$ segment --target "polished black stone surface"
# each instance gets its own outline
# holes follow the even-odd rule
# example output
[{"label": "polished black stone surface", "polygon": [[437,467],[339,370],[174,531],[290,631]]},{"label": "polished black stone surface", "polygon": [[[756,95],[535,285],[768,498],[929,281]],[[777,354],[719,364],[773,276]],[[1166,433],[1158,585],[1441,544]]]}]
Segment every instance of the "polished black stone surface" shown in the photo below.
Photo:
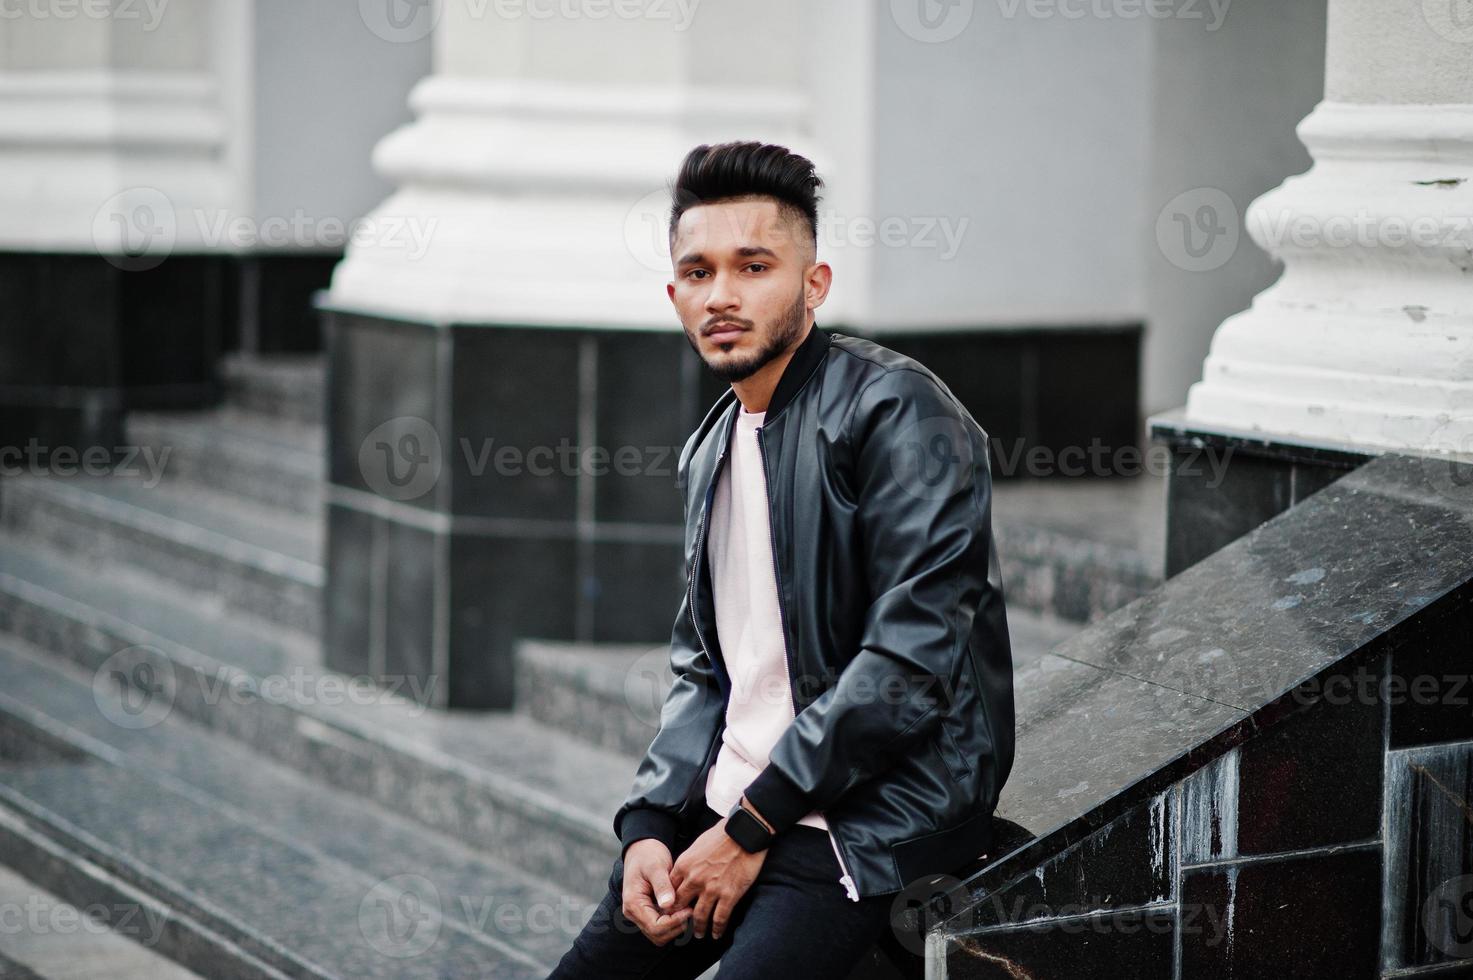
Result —
[{"label": "polished black stone surface", "polygon": [[124,268],[125,262],[96,255],[0,252],[0,445],[22,445],[33,435],[51,445],[113,447],[119,443],[121,413],[130,408],[186,408],[213,405],[220,400],[221,388],[216,367],[224,312],[224,259],[215,256],[174,255],[154,267]]},{"label": "polished black stone surface", "polygon": [[1350,675],[1320,684],[1320,696],[1238,750],[1237,854],[1247,856],[1370,840],[1379,837],[1381,818],[1381,765],[1384,748],[1384,708],[1374,693],[1384,674],[1384,658],[1363,666],[1364,685],[1353,685]]},{"label": "polished black stone surface", "polygon": [[401,453],[401,443],[379,428],[389,421],[407,417],[421,420],[443,434],[438,424],[442,382],[436,332],[418,325],[367,317],[330,317],[327,323],[328,477],[333,484],[370,494],[387,479],[411,479],[410,467],[418,463],[434,470],[435,479],[406,486],[395,502],[424,509],[435,510],[448,492],[449,481],[444,478],[446,448],[442,437],[437,445],[419,438],[413,454]]},{"label": "polished black stone surface", "polygon": [[586,580],[595,619],[604,639],[610,642],[647,642],[650,638],[668,637],[684,590],[684,553],[681,541],[659,542],[599,540],[591,543],[593,574]]},{"label": "polished black stone surface", "polygon": [[[1058,834],[1057,846],[1064,846],[1161,791],[1199,764],[1188,755],[1196,746],[1228,736],[1249,717],[1239,709],[1050,653],[1031,666],[1015,673],[1017,755],[997,813],[1040,835]],[[1039,856],[1056,849],[1044,846]]]},{"label": "polished black stone surface", "polygon": [[332,271],[342,257],[342,252],[296,252],[274,251],[243,255],[231,259],[226,282],[229,315],[225,318],[222,345],[224,350],[240,350],[266,354],[311,352],[322,350],[322,325],[313,301],[314,294],[330,285]]},{"label": "polished black stone surface", "polygon": [[446,705],[494,709],[512,703],[513,644],[521,637],[641,643],[667,636],[683,582],[681,496],[674,480],[681,446],[721,389],[679,332],[438,325],[324,311],[327,325],[330,538],[326,605],[343,623],[328,623],[327,660],[340,668],[440,676]]},{"label": "polished black stone surface", "polygon": [[448,508],[452,513],[517,520],[574,520],[578,517],[580,463],[576,453],[583,447],[604,445],[604,438],[618,440],[618,435],[580,430],[580,405],[587,396],[579,370],[584,360],[593,356],[585,336],[544,329],[504,327],[451,327],[440,342],[449,345],[448,389],[438,391],[448,410],[437,421],[446,450],[451,492]]},{"label": "polished black stone surface", "polygon": [[1173,977],[1174,909],[1158,906],[1041,922],[1025,926],[985,931],[952,940],[946,954],[947,977],[952,980],[1016,980],[1021,977],[1044,978],[1058,977],[1073,980],[1169,980]]},{"label": "polished black stone surface", "polygon": [[[327,605],[349,622],[329,627],[328,662],[361,669],[385,659],[364,653],[387,640],[389,669],[424,671],[424,620],[448,598],[448,641],[435,640],[450,659],[444,676],[464,679],[455,657],[473,649],[483,664],[473,698],[451,688],[449,703],[477,707],[504,706],[512,693],[493,684],[511,662],[509,643],[518,635],[638,643],[667,637],[681,583],[681,496],[675,480],[680,448],[726,385],[708,372],[682,332],[423,323],[323,309],[328,361],[329,503],[372,516],[357,522],[332,517],[335,539],[329,546]],[[1059,331],[874,332],[871,337],[933,364],[994,435],[1026,448],[1134,444],[1139,327]],[[384,522],[426,526],[454,540],[453,554],[478,550],[483,577],[499,549],[509,559],[516,542],[541,542],[557,560],[534,556],[527,574],[508,567],[503,598],[458,582],[458,562],[425,593],[417,572],[413,600],[390,601],[381,578],[368,582],[348,564],[370,561],[370,549],[391,539],[376,531]],[[541,633],[519,634],[492,611],[503,600],[513,620],[540,624]],[[367,594],[363,612],[350,607]]]},{"label": "polished black stone surface", "polygon": [[1389,746],[1396,748],[1460,741],[1473,741],[1473,602],[1462,602],[1451,608],[1443,619],[1431,620],[1396,643],[1391,656],[1391,671],[1382,695],[1390,704]]},{"label": "polished black stone surface", "polygon": [[1054,653],[1244,710],[1256,711],[1360,649],[1464,584],[1469,572],[1467,557],[1473,550],[1473,489],[1444,484],[1437,466],[1412,457],[1389,455],[1376,459],[1198,565],[1171,579],[1160,589],[1057,648]]},{"label": "polished black stone surface", "polygon": [[[1065,328],[974,329],[947,331],[876,330],[852,331],[919,360],[937,373],[988,433],[993,443],[993,471],[996,478],[1035,476],[1069,477],[1074,465],[1063,451],[1100,445],[1112,449],[1137,446],[1140,345],[1142,330],[1139,324]],[[1026,473],[1028,453],[1038,449],[1050,472]]]},{"label": "polished black stone surface", "polygon": [[674,483],[680,450],[699,416],[719,396],[720,388],[709,396],[693,379],[698,376],[716,382],[681,336],[673,339],[665,333],[623,332],[596,335],[591,342],[597,345],[597,373],[591,422],[598,433],[606,433],[612,440],[598,439],[608,456],[595,490],[594,510],[596,521],[680,524],[682,517],[681,499]]},{"label": "polished black stone surface", "polygon": [[1389,752],[1386,763],[1386,906],[1383,943],[1386,968],[1462,964],[1473,969],[1473,809],[1473,742],[1458,742]]},{"label": "polished black stone surface", "polygon": [[1381,855],[1378,847],[1236,863],[1184,870],[1182,888],[1181,977],[1254,978],[1308,976],[1354,980],[1379,977],[1377,921],[1381,905]]},{"label": "polished black stone surface", "polygon": [[[1091,912],[1144,906],[1172,901],[1176,872],[1176,809],[1170,792],[1141,804],[1012,883],[987,895],[971,912],[970,928],[1015,925],[1046,919],[1082,915]],[[962,922],[953,922],[954,928],[962,928]]]},{"label": "polished black stone surface", "polygon": [[1271,438],[1255,433],[1210,429],[1186,421],[1180,410],[1152,417],[1149,421],[1152,439],[1170,448],[1172,459],[1168,481],[1166,575],[1175,575],[1343,476],[1370,457],[1351,448]]},{"label": "polished black stone surface", "polygon": [[[1016,676],[1019,751],[997,812],[1035,833],[1038,839],[1000,858],[968,882],[978,894],[1003,886],[1106,823],[1231,752],[1231,771],[1222,771],[1219,792],[1183,788],[1183,861],[1213,861],[1237,855],[1239,847],[1274,850],[1373,836],[1376,785],[1360,775],[1332,779],[1314,770],[1360,764],[1379,775],[1375,749],[1381,705],[1346,704],[1303,710],[1316,697],[1313,682],[1331,670],[1375,669],[1398,638],[1417,636],[1465,600],[1473,570],[1466,561],[1473,541],[1473,488],[1460,479],[1473,470],[1389,454],[1375,460],[1069,640]],[[1340,813],[1263,816],[1276,800]],[[1252,785],[1246,790],[1249,826],[1239,826],[1239,765]],[[1252,742],[1281,723],[1299,734]],[[1337,807],[1325,807],[1324,794],[1334,792]]]}]

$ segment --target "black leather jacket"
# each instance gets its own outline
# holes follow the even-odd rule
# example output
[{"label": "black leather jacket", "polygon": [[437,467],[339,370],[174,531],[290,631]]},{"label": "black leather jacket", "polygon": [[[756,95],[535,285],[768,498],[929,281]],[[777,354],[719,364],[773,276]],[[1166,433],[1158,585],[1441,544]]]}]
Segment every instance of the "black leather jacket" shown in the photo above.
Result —
[{"label": "black leather jacket", "polygon": [[[821,329],[815,323],[783,371],[758,434],[768,489],[773,552],[796,720],[775,743],[768,767],[748,786],[747,797],[780,834],[813,809],[822,812],[860,896],[899,891],[923,876],[953,872],[990,848],[991,814],[1015,755],[1011,652],[992,529],[987,435],[944,384],[921,363],[870,341]],[[661,725],[638,769],[631,792],[613,820],[623,846],[648,836],[673,844],[705,806],[705,779],[719,747],[730,684],[716,634],[713,592],[704,550],[707,517],[739,404],[732,389],[720,397],[682,449],[677,476],[685,501],[687,587],[670,637],[674,686],[663,705]]]}]

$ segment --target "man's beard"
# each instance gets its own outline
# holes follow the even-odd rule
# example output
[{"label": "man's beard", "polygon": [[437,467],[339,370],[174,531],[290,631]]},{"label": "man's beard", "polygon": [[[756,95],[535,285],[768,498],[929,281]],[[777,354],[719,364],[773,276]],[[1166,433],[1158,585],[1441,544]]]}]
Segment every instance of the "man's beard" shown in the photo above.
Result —
[{"label": "man's beard", "polygon": [[[806,304],[804,294],[800,291],[795,302],[777,321],[763,346],[744,359],[725,359],[718,365],[706,360],[706,365],[719,380],[729,383],[741,381],[749,377],[771,361],[780,356],[801,336],[806,318]],[[699,345],[692,340],[692,345],[700,355]]]}]

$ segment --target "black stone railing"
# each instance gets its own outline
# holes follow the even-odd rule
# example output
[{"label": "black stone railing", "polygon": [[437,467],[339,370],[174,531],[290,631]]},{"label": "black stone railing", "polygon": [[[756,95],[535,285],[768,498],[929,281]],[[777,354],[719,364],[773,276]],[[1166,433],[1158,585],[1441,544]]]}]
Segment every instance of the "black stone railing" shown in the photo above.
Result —
[{"label": "black stone railing", "polygon": [[1364,465],[1061,645],[1016,676],[1019,750],[997,814],[1002,837],[990,858],[955,878],[914,884],[909,925],[926,932],[929,977],[1284,975],[1288,963],[1312,963],[1314,976],[1375,976],[1473,957],[1450,912],[1473,895],[1473,835],[1466,832],[1473,778],[1473,684],[1473,465],[1388,454]]}]

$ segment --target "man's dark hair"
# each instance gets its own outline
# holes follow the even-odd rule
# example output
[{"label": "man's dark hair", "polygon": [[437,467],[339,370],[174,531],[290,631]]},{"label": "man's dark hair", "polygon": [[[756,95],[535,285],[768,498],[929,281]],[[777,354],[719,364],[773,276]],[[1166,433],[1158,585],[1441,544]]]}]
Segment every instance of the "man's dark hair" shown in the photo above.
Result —
[{"label": "man's dark hair", "polygon": [[672,192],[669,238],[673,242],[680,217],[690,207],[750,196],[765,196],[776,200],[780,210],[805,220],[816,245],[818,189],[824,185],[810,160],[779,145],[748,141],[697,146],[688,153],[682,164]]}]

